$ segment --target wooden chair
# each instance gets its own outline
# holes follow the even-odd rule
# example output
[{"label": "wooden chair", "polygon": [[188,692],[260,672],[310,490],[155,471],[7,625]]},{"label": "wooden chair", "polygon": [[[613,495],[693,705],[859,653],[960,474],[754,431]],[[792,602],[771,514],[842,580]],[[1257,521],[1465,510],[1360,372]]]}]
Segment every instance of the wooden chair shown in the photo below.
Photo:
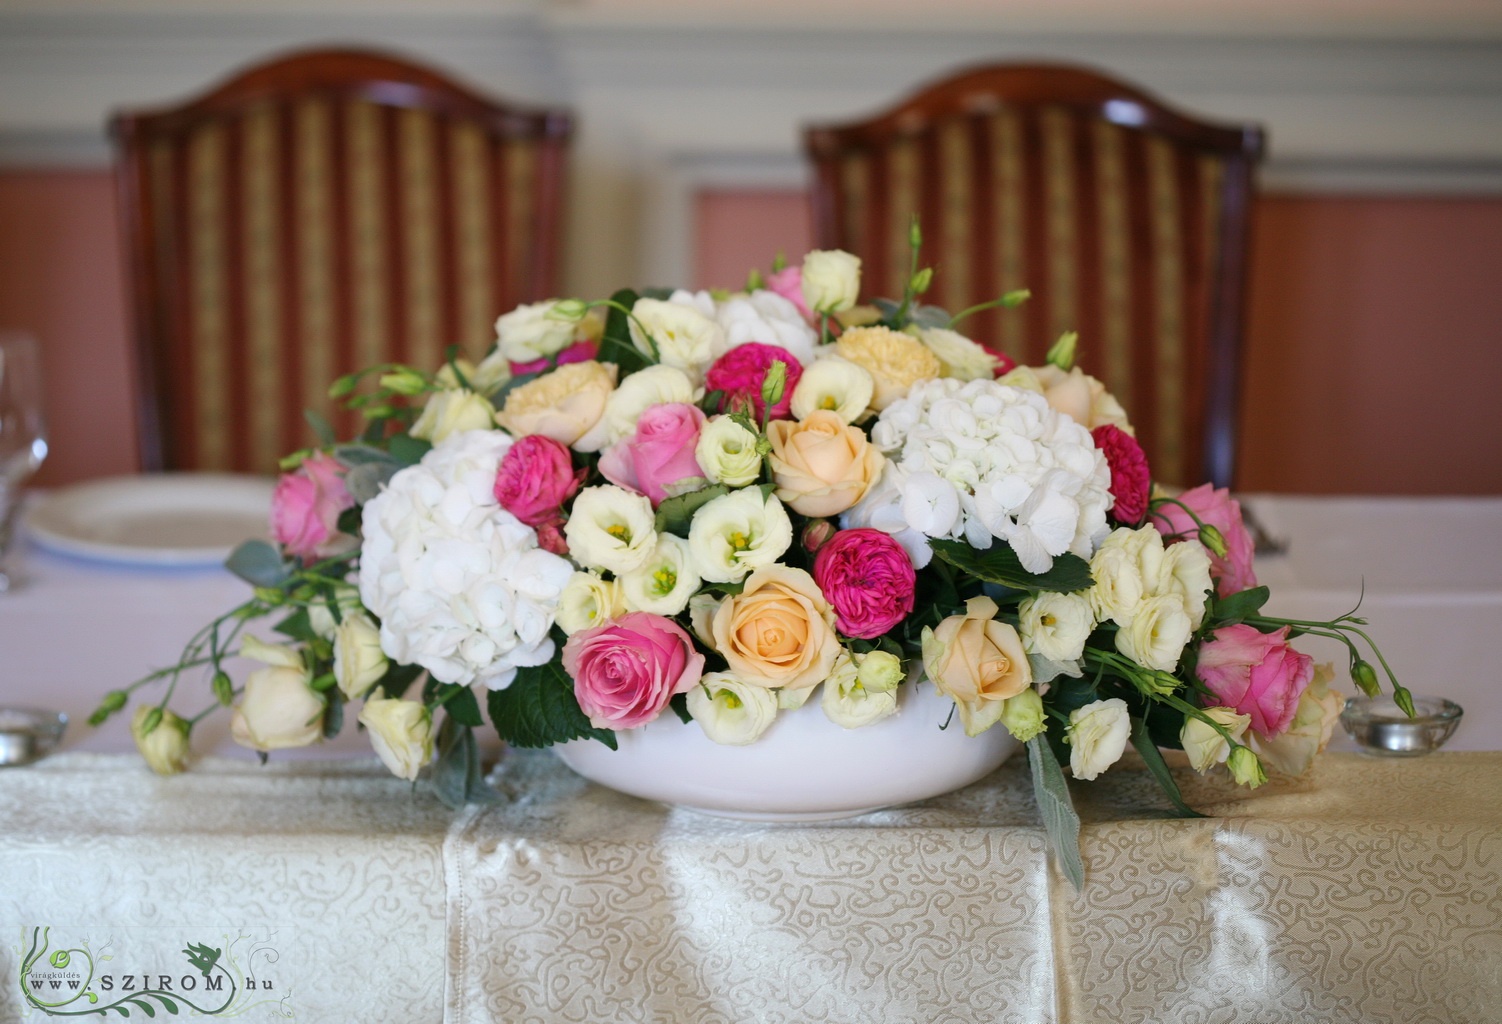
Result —
[{"label": "wooden chair", "polygon": [[909,216],[918,213],[925,239],[923,261],[937,268],[934,287],[925,300],[954,312],[1017,288],[1030,288],[1034,298],[1017,310],[981,313],[963,322],[965,333],[1025,363],[1038,364],[1061,331],[1079,330],[1082,368],[1105,381],[1128,409],[1158,480],[1187,485],[1207,480],[1229,486],[1233,475],[1239,358],[1253,171],[1264,146],[1260,128],[1192,120],[1141,91],[1092,71],[1051,64],[975,68],[922,89],[886,113],[862,122],[806,128],[805,144],[816,170],[813,198],[816,242],[861,256],[867,296],[899,295],[908,272]]},{"label": "wooden chair", "polygon": [[375,53],[338,50],[297,53],[255,66],[180,107],[116,115],[111,126],[119,150],[118,187],[132,278],[135,332],[140,355],[141,429],[144,468],[272,472],[280,455],[309,443],[303,409],[329,410],[328,386],[340,374],[389,360],[436,370],[450,344],[478,356],[494,341],[493,320],[521,302],[545,299],[555,291],[564,165],[572,121],[564,112],[518,108],[485,98],[431,70]]}]

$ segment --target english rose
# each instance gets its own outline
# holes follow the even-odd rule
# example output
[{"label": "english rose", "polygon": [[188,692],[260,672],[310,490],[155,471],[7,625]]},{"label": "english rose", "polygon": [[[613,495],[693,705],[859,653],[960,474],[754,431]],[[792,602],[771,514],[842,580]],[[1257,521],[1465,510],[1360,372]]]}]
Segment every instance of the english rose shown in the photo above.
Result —
[{"label": "english rose", "polygon": [[162,709],[160,719],[150,733],[144,731],[145,721],[154,708],[148,705],[142,705],[137,708],[131,723],[131,735],[139,751],[151,769],[162,776],[176,774],[185,770],[189,749],[189,724],[170,710]]},{"label": "english rose", "polygon": [[299,654],[289,646],[267,644],[247,635],[241,647],[242,656],[262,661],[267,667],[251,672],[246,679],[239,704],[235,708],[231,721],[231,736],[240,745],[262,751],[308,746],[321,740],[325,700],[311,688],[312,677]]},{"label": "english rose", "polygon": [[813,686],[827,678],[840,649],[834,630],[835,615],[812,577],[804,571],[781,564],[774,564],[758,569],[747,578],[741,594],[728,596],[716,611],[710,627],[715,649],[726,659],[732,673],[746,683],[759,686],[799,689]]},{"label": "english rose", "polygon": [[836,313],[853,307],[859,293],[861,260],[852,254],[839,250],[814,250],[805,255],[801,270],[801,288],[805,306],[820,313]]},{"label": "english rose", "polygon": [[[706,375],[705,385],[708,390],[723,392],[721,408],[728,411],[746,405],[752,406],[754,418],[759,421],[769,416],[773,419],[786,419],[790,414],[791,399],[802,372],[802,366],[787,350],[773,345],[751,342],[733,348],[717,359]],[[767,374],[774,362],[782,362],[786,371],[784,391],[767,414],[762,392]]]},{"label": "english rose", "polygon": [[656,718],[675,694],[688,692],[703,676],[704,657],[695,651],[687,633],[669,618],[644,612],[629,612],[605,624],[574,633],[564,646],[561,663],[574,682],[574,692],[580,707],[595,728],[624,729],[637,728]]},{"label": "english rose", "polygon": [[[1177,501],[1188,507],[1201,522],[1216,527],[1224,538],[1227,550],[1225,557],[1211,553],[1211,575],[1216,579],[1218,596],[1224,597],[1257,586],[1253,562],[1253,541],[1243,521],[1239,502],[1230,496],[1229,491],[1204,484],[1178,496]],[[1150,522],[1170,541],[1198,538],[1199,527],[1190,512],[1173,503],[1163,503],[1150,513]]]},{"label": "english rose", "polygon": [[430,394],[418,418],[409,431],[411,436],[437,444],[453,434],[482,429],[489,429],[495,427],[495,410],[486,398],[466,388],[452,388]]},{"label": "english rose", "polygon": [[770,462],[777,496],[795,511],[808,517],[828,517],[844,511],[859,501],[880,474],[885,458],[870,442],[864,431],[845,422],[837,412],[819,409],[802,421],[774,420],[767,425],[767,436],[771,446]]},{"label": "english rose", "polygon": [[1066,739],[1070,746],[1070,767],[1075,778],[1089,781],[1096,778],[1118,760],[1123,754],[1130,730],[1130,721],[1126,703],[1117,697],[1093,702],[1071,712],[1069,725],[1066,731]]},{"label": "english rose", "polygon": [[1016,628],[995,618],[999,607],[988,596],[968,599],[965,614],[947,617],[935,628],[922,630],[922,655],[925,672],[939,690],[954,700],[967,735],[976,735],[995,724],[1002,715],[1005,700],[1026,690],[1032,682],[1031,668]]},{"label": "english rose", "polygon": [[496,418],[498,423],[516,437],[537,433],[571,447],[599,423],[615,385],[617,370],[615,365],[589,360],[560,367],[512,390]]},{"label": "english rose", "polygon": [[1110,491],[1115,501],[1109,515],[1118,523],[1134,526],[1141,522],[1147,511],[1151,485],[1151,475],[1144,452],[1136,439],[1113,424],[1105,424],[1092,430],[1091,435],[1096,445],[1104,454],[1110,470]]},{"label": "english rose", "polygon": [[585,477],[586,470],[574,470],[570,453],[566,446],[553,438],[538,434],[521,436],[503,455],[494,484],[494,495],[500,506],[529,526],[540,527],[547,525],[557,528],[563,521],[563,505],[577,492]]},{"label": "english rose", "polygon": [[1296,713],[1300,699],[1313,677],[1313,658],[1293,649],[1287,642],[1289,628],[1284,627],[1272,633],[1263,633],[1249,625],[1236,624],[1215,630],[1214,639],[1200,646],[1196,671],[1199,678],[1217,698],[1215,703],[1233,708],[1239,713],[1251,715],[1251,730],[1265,738],[1272,738],[1287,730]]},{"label": "english rose", "polygon": [[898,399],[906,396],[912,384],[940,377],[941,364],[937,356],[916,339],[885,327],[874,326],[846,330],[836,345],[836,354],[866,370],[873,378],[874,392],[871,404],[872,409],[879,412]]},{"label": "english rose", "polygon": [[888,534],[868,527],[840,531],[819,548],[814,563],[814,579],[836,613],[839,631],[848,637],[868,639],[883,635],[900,623],[913,610],[916,575],[910,559],[901,545]]},{"label": "english rose", "polygon": [[705,479],[705,472],[696,460],[696,451],[701,429],[706,421],[705,415],[698,407],[684,403],[669,403],[648,407],[637,421],[635,433],[606,450],[598,462],[601,473],[613,483],[646,495],[655,508],[670,495],[669,487],[691,478]]},{"label": "english rose", "polygon": [[326,557],[341,550],[350,543],[350,538],[340,533],[337,525],[340,514],[355,503],[345,485],[342,465],[332,457],[320,452],[306,459],[296,472],[282,475],[273,493],[270,524],[272,538],[290,554],[305,559]]},{"label": "english rose", "polygon": [[1312,765],[1316,755],[1326,748],[1344,706],[1344,695],[1328,687],[1334,673],[1329,665],[1315,665],[1309,686],[1302,695],[1288,729],[1276,737],[1266,738],[1253,732],[1248,742],[1262,762],[1280,772],[1290,775],[1300,775]]},{"label": "english rose", "polygon": [[431,714],[423,704],[414,700],[376,698],[365,701],[357,720],[366,727],[374,750],[388,769],[396,776],[410,781],[415,780],[421,768],[433,757],[433,736]]}]

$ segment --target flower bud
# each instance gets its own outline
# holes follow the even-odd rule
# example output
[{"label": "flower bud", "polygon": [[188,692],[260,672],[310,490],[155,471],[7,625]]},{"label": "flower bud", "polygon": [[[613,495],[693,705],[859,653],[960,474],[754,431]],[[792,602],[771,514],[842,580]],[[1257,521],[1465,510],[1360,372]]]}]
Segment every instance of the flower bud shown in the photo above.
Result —
[{"label": "flower bud", "polygon": [[809,521],[804,528],[801,535],[801,543],[805,550],[811,553],[817,552],[837,531],[837,527],[828,519],[815,519]]},{"label": "flower bud", "polygon": [[566,299],[556,302],[545,314],[545,319],[573,323],[577,323],[583,320],[590,310],[590,305],[582,300],[578,299]]},{"label": "flower bud", "polygon": [[787,364],[781,360],[774,360],[768,367],[762,382],[761,391],[763,407],[770,410],[780,402],[786,389],[787,375]]},{"label": "flower bud", "polygon": [[271,607],[277,607],[283,603],[285,596],[281,589],[270,587],[256,587],[253,592],[257,600]]},{"label": "flower bud", "polygon": [[1067,372],[1073,368],[1075,360],[1078,337],[1078,332],[1069,331],[1063,333],[1049,350],[1046,356],[1046,362]]},{"label": "flower bud", "polygon": [[901,659],[885,651],[877,650],[867,654],[860,660],[857,676],[860,685],[869,692],[885,692],[895,689],[906,675]]},{"label": "flower bud", "polygon": [[1166,695],[1172,693],[1182,685],[1181,681],[1170,672],[1162,671],[1154,671],[1147,673],[1133,676],[1132,680],[1137,689],[1146,696]]},{"label": "flower bud", "polygon": [[1216,526],[1207,523],[1199,529],[1199,541],[1217,557],[1223,558],[1227,556],[1228,547],[1224,536]]},{"label": "flower bud", "polygon": [[919,219],[915,213],[910,223],[909,238],[909,247],[915,250],[920,248],[922,244],[922,234]]},{"label": "flower bud", "polygon": [[128,694],[122,690],[115,690],[106,694],[100,705],[100,710],[108,713],[112,713],[121,709],[125,706],[128,700]]},{"label": "flower bud", "polygon": [[932,283],[933,271],[932,267],[926,267],[914,274],[910,282],[910,288],[914,294],[922,294],[927,292]]},{"label": "flower bud", "polygon": [[338,378],[330,387],[328,392],[330,399],[339,399],[352,393],[356,388],[359,378],[353,374],[348,374]]},{"label": "flower bud", "polygon": [[131,728],[132,736],[138,749],[151,769],[161,775],[173,775],[184,770],[189,749],[188,740],[190,725],[174,713],[158,707],[141,706],[137,709]]},{"label": "flower bud", "polygon": [[1409,690],[1401,686],[1398,686],[1394,688],[1393,699],[1400,709],[1410,718],[1415,717],[1416,713],[1411,693]]},{"label": "flower bud", "polygon": [[428,387],[427,381],[416,371],[408,367],[402,367],[396,371],[382,375],[379,379],[380,386],[396,393],[408,396],[413,396],[423,393]]},{"label": "flower bud", "polygon": [[1236,783],[1255,789],[1267,781],[1267,776],[1260,761],[1252,750],[1245,746],[1237,746],[1229,755],[1228,766]]},{"label": "flower bud", "polygon": [[226,672],[222,670],[215,673],[212,682],[212,690],[216,698],[222,706],[229,706],[233,703],[234,690],[232,681]]},{"label": "flower bud", "polygon": [[1027,742],[1045,730],[1046,722],[1041,696],[1035,689],[1030,687],[1020,693],[1006,699],[1003,704],[1001,722],[1011,735],[1020,742]]},{"label": "flower bud", "polygon": [[764,289],[765,285],[765,280],[760,270],[754,267],[748,274],[746,285],[746,291],[751,292]]},{"label": "flower bud", "polygon": [[1371,664],[1356,658],[1351,665],[1350,674],[1353,681],[1362,691],[1366,696],[1375,696],[1379,691],[1379,684],[1377,674]]},{"label": "flower bud", "polygon": [[1014,308],[1020,305],[1031,297],[1031,293],[1029,289],[1017,289],[1004,294],[1000,301],[1002,306],[1006,308]]}]

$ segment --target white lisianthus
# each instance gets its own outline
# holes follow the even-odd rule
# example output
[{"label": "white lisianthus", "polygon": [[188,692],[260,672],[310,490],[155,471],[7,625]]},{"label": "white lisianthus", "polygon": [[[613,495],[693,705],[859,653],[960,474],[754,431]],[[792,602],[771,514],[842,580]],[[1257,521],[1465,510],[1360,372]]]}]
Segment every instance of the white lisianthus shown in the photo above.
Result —
[{"label": "white lisianthus", "polygon": [[645,410],[654,405],[668,403],[695,403],[703,397],[703,389],[697,387],[684,371],[668,365],[652,365],[629,375],[610,393],[599,421],[572,445],[580,452],[598,451],[634,433],[637,421]]},{"label": "white lisianthus", "polygon": [[620,583],[614,580],[606,581],[594,572],[575,572],[561,592],[556,615],[556,623],[568,634],[601,625],[626,611]]},{"label": "white lisianthus", "polygon": [[419,463],[395,473],[382,492],[364,506],[359,580],[361,601],[381,622],[381,648],[397,663],[421,665],[438,681],[468,685],[479,682],[497,690],[510,684],[518,667],[546,664],[556,650],[549,636],[560,592],[574,571],[567,560],[538,547],[537,533],[498,505],[493,489],[499,465],[513,441],[499,430],[458,433],[433,448]]},{"label": "white lisianthus", "polygon": [[1020,742],[1027,742],[1047,729],[1047,718],[1038,689],[1030,687],[1004,701],[1000,721],[1012,736]]},{"label": "white lisianthus", "polygon": [[698,684],[687,692],[687,710],[711,741],[727,745],[747,745],[758,739],[774,721],[778,711],[776,695],[771,689],[745,684],[729,673],[713,672],[704,675]]},{"label": "white lisianthus", "polygon": [[1176,585],[1171,571],[1165,564],[1165,551],[1161,533],[1150,525],[1139,528],[1120,527],[1113,530],[1101,544],[1097,552],[1119,549],[1136,563],[1143,585],[1143,597],[1176,592]]},{"label": "white lisianthus", "polygon": [[670,533],[659,533],[653,550],[642,566],[620,575],[620,588],[628,611],[643,611],[665,616],[674,616],[685,609],[702,581],[693,568],[687,541]]},{"label": "white lisianthus", "polygon": [[717,304],[715,316],[724,333],[723,346],[714,353],[716,358],[738,345],[750,342],[772,345],[786,350],[804,367],[813,360],[818,336],[805,320],[795,304],[782,296],[767,290],[757,290],[747,294],[736,294]]},{"label": "white lisianthus", "polygon": [[939,359],[944,377],[966,381],[978,379],[987,380],[993,379],[1000,362],[997,356],[979,344],[955,331],[942,328],[921,328],[915,332],[920,341]]},{"label": "white lisianthus", "polygon": [[817,687],[810,686],[797,688],[789,687],[778,688],[773,691],[777,697],[777,705],[780,710],[796,710],[804,705]]},{"label": "white lisianthus", "polygon": [[[339,623],[335,618],[334,612],[329,598],[319,598],[308,605],[309,625],[316,636],[331,640]],[[337,607],[340,620],[349,615],[362,611],[357,590],[354,586],[342,583],[333,586],[332,604]]]},{"label": "white lisianthus", "polygon": [[1075,779],[1093,780],[1119,760],[1124,752],[1130,729],[1130,722],[1126,703],[1118,697],[1093,702],[1071,712],[1065,738],[1071,747],[1070,766]]},{"label": "white lisianthus", "polygon": [[859,294],[861,261],[858,257],[840,250],[813,250],[805,256],[801,269],[801,287],[805,303],[810,310],[823,313],[837,313],[854,306]]},{"label": "white lisianthus", "polygon": [[763,495],[759,488],[744,488],[711,500],[695,513],[691,522],[688,544],[693,564],[702,580],[713,582],[738,582],[755,569],[774,564],[792,544],[792,526],[786,510],[777,498]]},{"label": "white lisianthus", "polygon": [[570,319],[551,315],[558,304],[557,299],[533,304],[525,304],[497,319],[495,326],[497,337],[497,351],[507,362],[526,363],[553,356],[573,343],[576,323]]},{"label": "white lisianthus", "polygon": [[894,714],[897,710],[897,695],[894,687],[884,690],[868,690],[861,680],[858,662],[848,651],[842,650],[836,660],[830,676],[824,681],[821,704],[827,719],[844,728],[852,729],[867,725]]},{"label": "white lisianthus", "polygon": [[858,678],[860,683],[867,691],[876,692],[894,691],[906,677],[907,673],[900,658],[886,651],[877,650],[870,652],[855,659],[858,667]]},{"label": "white lisianthus", "polygon": [[874,383],[870,373],[856,364],[836,355],[828,355],[815,360],[804,371],[793,391],[791,399],[791,412],[801,421],[820,409],[834,411],[847,423],[854,423],[865,416],[874,394]]},{"label": "white lisianthus", "polygon": [[1211,577],[1211,560],[1208,552],[1197,539],[1190,539],[1169,545],[1165,552],[1163,565],[1167,574],[1174,582],[1174,590],[1181,595],[1193,629],[1198,629],[1203,623],[1208,594],[1214,589]]},{"label": "white lisianthus", "polygon": [[1193,631],[1181,597],[1176,594],[1161,594],[1144,601],[1138,608],[1130,623],[1118,629],[1115,641],[1118,651],[1143,667],[1164,672],[1173,672]]},{"label": "white lisianthus", "polygon": [[374,750],[388,769],[396,776],[410,781],[415,780],[421,768],[433,757],[433,735],[431,715],[422,703],[411,700],[376,698],[365,702],[357,720],[366,727]]},{"label": "white lisianthus", "polygon": [[[684,371],[691,379],[698,380],[723,344],[724,332],[717,322],[691,306],[676,302],[641,297],[632,308],[632,316],[627,319],[634,347],[645,355],[654,356],[660,364]],[[656,348],[654,353],[647,337]]]},{"label": "white lisianthus", "polygon": [[[1180,741],[1192,768],[1202,775],[1215,765],[1226,761],[1231,752],[1231,742],[1211,725],[1194,715],[1185,718],[1180,734]],[[1240,741],[1251,721],[1250,715],[1238,714],[1230,707],[1211,707],[1202,709],[1204,715],[1225,728],[1233,741]]]},{"label": "white lisianthus", "polygon": [[1119,547],[1103,548],[1091,558],[1090,572],[1095,582],[1087,594],[1096,618],[1100,621],[1110,620],[1122,627],[1129,626],[1144,598],[1145,588],[1139,563],[1131,553]]},{"label": "white lisianthus", "polygon": [[495,424],[495,409],[485,397],[469,389],[457,388],[431,393],[418,418],[409,431],[411,436],[438,444],[457,433],[493,428]]},{"label": "white lisianthus", "polygon": [[650,501],[647,497],[613,485],[602,485],[583,489],[576,498],[564,531],[570,555],[584,567],[606,570],[619,575],[640,567],[651,556],[656,544],[655,519]]},{"label": "white lisianthus", "polygon": [[335,630],[333,638],[333,668],[336,681],[345,697],[352,700],[361,696],[385,675],[389,663],[381,647],[379,629],[369,617],[362,613],[347,614]]},{"label": "white lisianthus", "polygon": [[744,487],[756,481],[761,474],[763,459],[757,448],[757,435],[727,415],[717,415],[707,421],[701,430],[695,450],[695,459],[710,481],[733,487]]},{"label": "white lisianthus", "polygon": [[1039,654],[1053,662],[1071,662],[1082,656],[1086,641],[1097,623],[1089,599],[1082,593],[1041,592],[1024,600],[1018,607],[1019,627],[1025,649],[1031,654]]},{"label": "white lisianthus", "polygon": [[458,360],[459,364],[474,390],[480,394],[490,396],[512,378],[510,361],[500,349],[496,348],[471,370],[467,368],[466,361]]},{"label": "white lisianthus", "polygon": [[1287,730],[1273,738],[1265,738],[1253,730],[1249,735],[1249,744],[1263,763],[1287,775],[1299,775],[1312,766],[1315,756],[1326,748],[1345,703],[1344,695],[1328,686],[1335,676],[1329,663],[1314,666],[1312,681],[1301,696],[1294,716]]}]

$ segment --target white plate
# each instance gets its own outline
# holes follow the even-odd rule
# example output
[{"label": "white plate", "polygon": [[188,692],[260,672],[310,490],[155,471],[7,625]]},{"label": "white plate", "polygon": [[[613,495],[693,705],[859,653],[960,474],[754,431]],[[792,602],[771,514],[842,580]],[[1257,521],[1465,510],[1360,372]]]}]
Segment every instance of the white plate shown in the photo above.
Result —
[{"label": "white plate", "polygon": [[222,563],[231,551],[244,540],[267,537],[273,480],[251,476],[196,473],[170,473],[106,479],[60,489],[37,501],[26,518],[29,535],[42,547],[68,554],[119,563],[158,565],[212,565]]}]

